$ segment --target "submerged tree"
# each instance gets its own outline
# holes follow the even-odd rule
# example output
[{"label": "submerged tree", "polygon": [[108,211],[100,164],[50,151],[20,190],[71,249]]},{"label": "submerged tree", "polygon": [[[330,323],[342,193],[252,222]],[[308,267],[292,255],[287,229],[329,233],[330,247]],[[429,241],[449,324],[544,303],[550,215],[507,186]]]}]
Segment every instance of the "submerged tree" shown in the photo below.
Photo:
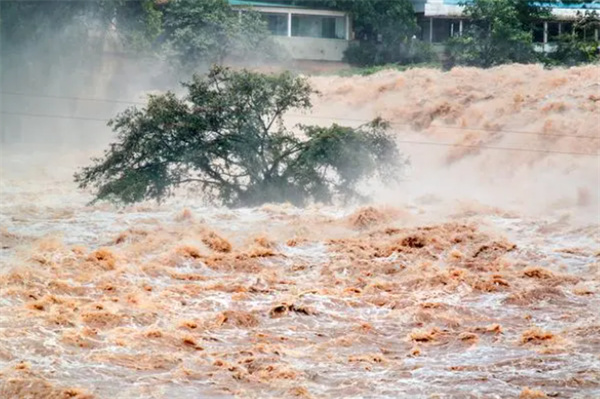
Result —
[{"label": "submerged tree", "polygon": [[310,201],[329,202],[335,199],[346,201],[362,198],[357,185],[365,179],[377,177],[385,181],[397,180],[406,161],[399,153],[393,140],[386,132],[387,124],[379,119],[355,129],[333,124],[329,127],[300,126],[296,133],[283,126],[282,116],[291,109],[310,109],[310,97],[314,92],[306,80],[289,74],[267,75],[245,71],[237,72],[221,67],[214,67],[206,77],[196,77],[185,85],[188,94],[182,99],[171,93],[151,97],[145,109],[130,108],[108,123],[118,134],[118,139],[103,156],[74,176],[82,188],[90,186],[96,188],[96,200],[107,199],[127,203],[148,199],[162,200],[183,184],[198,184],[210,201],[230,206],[251,206],[263,203],[289,201],[300,206]]}]

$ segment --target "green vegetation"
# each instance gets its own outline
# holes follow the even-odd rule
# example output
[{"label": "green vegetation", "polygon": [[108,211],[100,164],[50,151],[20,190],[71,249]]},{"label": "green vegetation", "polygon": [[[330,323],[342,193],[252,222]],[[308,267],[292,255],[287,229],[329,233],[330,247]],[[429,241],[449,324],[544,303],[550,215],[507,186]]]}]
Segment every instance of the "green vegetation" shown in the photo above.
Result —
[{"label": "green vegetation", "polygon": [[[0,2],[0,37],[3,53],[36,44],[50,46],[53,51],[70,44],[76,44],[104,40],[105,36],[115,28],[114,32],[119,35],[120,39],[128,48],[147,49],[162,31],[162,14],[153,0],[139,0],[135,1],[121,0],[73,1],[30,1],[8,0]],[[66,43],[53,43],[62,38]]]},{"label": "green vegetation", "polygon": [[547,65],[552,66],[561,65],[572,66],[576,65],[596,62],[598,59],[598,49],[600,44],[597,42],[589,40],[582,40],[571,34],[567,34],[565,35],[561,35],[556,45],[556,50],[546,55],[543,60]]},{"label": "green vegetation", "polygon": [[415,62],[426,62],[433,59],[433,54],[428,45],[412,38],[418,31],[415,13],[411,2],[407,0],[391,0],[383,2],[376,0],[365,0],[363,1],[344,1],[336,2],[338,8],[351,13],[354,18],[354,24],[355,36],[358,42],[349,48],[345,55],[345,59],[351,64],[361,66],[395,63],[405,64]]},{"label": "green vegetation", "polygon": [[[146,55],[162,57],[184,74],[227,60],[274,60],[279,52],[270,38],[264,20],[256,13],[246,10],[241,14],[231,8],[226,0],[97,0],[81,1],[8,0],[0,2],[0,49],[2,58],[3,84],[28,79],[34,88],[54,73],[59,74],[65,70],[91,70],[98,60],[109,38],[113,41],[116,34],[119,47],[126,52],[140,52]],[[549,65],[571,65],[598,60],[593,34],[584,35],[600,25],[596,13],[587,13],[575,22],[574,34],[561,37],[557,42],[557,51],[545,55],[532,51],[533,34],[543,21],[550,18],[548,5],[559,0],[533,2],[518,0],[465,0],[465,16],[472,22],[466,22],[463,36],[448,41],[445,57],[445,66],[468,65],[487,67],[509,62],[543,62]],[[274,2],[340,10],[351,13],[356,40],[345,53],[345,60],[354,66],[363,67],[391,64],[407,65],[435,62],[438,58],[431,45],[414,38],[420,33],[412,3],[408,0],[263,0]],[[562,3],[586,3],[592,0],[562,0]]]},{"label": "green vegetation", "polygon": [[441,69],[442,67],[441,63],[437,62],[431,62],[427,63],[418,63],[406,65],[392,64],[388,64],[372,66],[362,67],[353,67],[346,69],[341,70],[335,73],[335,75],[342,76],[367,76],[375,74],[379,72],[388,70],[401,71],[406,71],[412,69],[420,68],[437,69]]},{"label": "green vegetation", "polygon": [[431,44],[412,38],[405,38],[399,43],[391,43],[382,39],[381,43],[370,41],[360,41],[355,43],[351,43],[344,55],[344,60],[352,65],[361,67],[370,66],[379,66],[394,63],[400,65],[406,65],[433,62],[438,58]]},{"label": "green vegetation", "polygon": [[268,31],[265,23],[258,13],[247,10],[242,13],[233,11],[226,0],[175,0],[168,3],[164,10],[164,44],[162,48],[167,59],[181,71],[190,72],[198,70],[200,66],[207,67],[215,63],[222,64],[227,57],[231,60],[240,59],[247,60],[258,59],[267,60],[275,58],[277,54],[276,49]]},{"label": "green vegetation", "polygon": [[556,50],[545,55],[543,61],[548,65],[564,65],[571,66],[581,64],[596,62],[599,58],[598,52],[600,47],[600,43],[596,41],[593,33],[595,28],[600,29],[600,18],[597,12],[590,12],[578,15],[578,19],[574,22],[573,31],[570,33],[560,35],[556,44]]},{"label": "green vegetation", "polygon": [[465,4],[465,14],[472,22],[462,36],[453,38],[448,42],[447,55],[451,63],[484,67],[489,67],[500,64],[513,62],[526,63],[535,61],[536,57],[533,46],[533,37],[531,32],[535,21],[548,17],[548,10],[533,3],[519,0],[475,0]]},{"label": "green vegetation", "polygon": [[370,178],[378,178],[386,182],[397,180],[404,161],[391,137],[386,134],[387,124],[379,119],[356,129],[333,124],[329,127],[301,126],[296,133],[283,126],[282,116],[291,109],[306,110],[311,108],[310,97],[314,92],[305,79],[288,74],[266,75],[246,71],[236,72],[220,67],[214,67],[206,77],[195,76],[191,82],[184,84],[188,94],[182,99],[171,93],[151,97],[145,109],[130,108],[109,123],[118,135],[118,140],[110,146],[103,159],[99,159],[76,175],[76,180],[82,188],[94,187],[97,200],[105,199],[128,203],[149,199],[161,200],[172,194],[176,188],[186,184],[197,184],[209,201],[230,206],[253,206],[268,202],[288,201],[300,205],[310,202],[349,201],[364,198],[357,187],[360,182]]},{"label": "green vegetation", "polygon": [[517,0],[473,0],[464,3],[465,9],[464,14],[470,21],[462,36],[450,39],[446,44],[445,62],[446,68],[457,64],[484,67],[484,68],[507,63],[520,63],[543,62],[549,65],[573,65],[579,63],[592,62],[598,59],[597,52],[598,43],[591,37],[582,37],[578,33],[600,25],[596,13],[588,13],[582,16],[575,22],[572,34],[564,35],[558,40],[555,51],[535,53],[534,49],[533,36],[535,30],[539,28],[541,21],[551,20],[551,11],[546,5],[552,2],[541,3]]},{"label": "green vegetation", "polygon": [[[73,85],[74,81],[84,82],[90,80],[100,59],[107,40],[119,41],[126,47],[135,51],[148,49],[161,32],[161,14],[150,0],[130,1],[121,0],[75,1],[0,1],[0,42],[1,78],[0,85],[7,90],[31,86],[31,90],[39,91],[53,83],[60,86]],[[67,74],[70,80],[67,82],[61,81]]]},{"label": "green vegetation", "polygon": [[246,11],[240,14],[230,7],[227,0],[173,0],[167,1],[145,0],[85,0],[81,1],[3,0],[0,4],[0,58],[2,62],[2,83],[22,82],[31,81],[33,87],[42,87],[50,80],[57,81],[57,76],[72,75],[74,71],[93,74],[95,66],[100,63],[102,54],[108,45],[109,51],[120,51],[152,57],[161,57],[175,67],[178,73],[186,74],[199,69],[206,70],[211,63],[221,62],[226,58],[232,60],[271,59],[277,52],[264,21],[257,13]]}]

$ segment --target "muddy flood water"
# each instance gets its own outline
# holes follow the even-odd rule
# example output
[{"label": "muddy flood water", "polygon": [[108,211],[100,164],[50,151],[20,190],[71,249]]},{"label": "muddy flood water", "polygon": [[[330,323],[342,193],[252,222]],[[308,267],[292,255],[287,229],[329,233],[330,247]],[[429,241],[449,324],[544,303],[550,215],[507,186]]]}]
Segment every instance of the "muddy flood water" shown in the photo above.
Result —
[{"label": "muddy flood water", "polygon": [[[331,119],[383,115],[397,124],[402,120],[419,122],[397,132],[403,152],[410,156],[413,165],[399,188],[376,188],[374,204],[347,208],[320,205],[301,210],[284,204],[233,210],[205,206],[190,193],[161,205],[146,203],[121,209],[108,204],[87,205],[91,194],[77,190],[69,176],[83,162],[71,152],[63,157],[38,157],[41,164],[29,171],[31,152],[5,152],[0,177],[0,399],[258,398],[600,398],[600,230],[598,165],[598,85],[593,85],[598,68],[546,71],[537,67],[505,67],[487,72],[461,69],[447,73],[420,70],[356,78],[318,77],[313,80],[322,93],[314,116]],[[480,150],[477,146],[519,147],[591,155]],[[410,141],[465,144],[470,147],[408,145]],[[597,138],[583,144],[574,137],[555,138],[560,132]],[[510,136],[516,131],[545,132],[546,136]],[[462,126],[460,135],[447,136],[448,127]],[[455,108],[430,104],[443,98]],[[501,90],[511,76],[513,90]],[[422,88],[420,104],[415,86]]]}]

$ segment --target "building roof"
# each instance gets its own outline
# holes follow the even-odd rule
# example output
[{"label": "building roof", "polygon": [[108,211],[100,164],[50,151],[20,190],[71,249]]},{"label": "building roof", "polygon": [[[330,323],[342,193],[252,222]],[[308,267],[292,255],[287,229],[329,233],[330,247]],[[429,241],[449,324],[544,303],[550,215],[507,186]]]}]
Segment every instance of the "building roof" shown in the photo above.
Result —
[{"label": "building roof", "polygon": [[297,5],[293,5],[277,3],[263,2],[259,1],[239,0],[227,0],[231,6],[237,6],[258,7],[262,7],[285,8],[291,8],[304,9],[308,9],[308,7],[301,6]]},{"label": "building roof", "polygon": [[[537,6],[541,6],[556,9],[579,9],[583,10],[585,9],[600,10],[600,1],[595,1],[587,3],[582,2],[578,3],[548,2],[543,0],[541,1],[532,1],[531,3]],[[461,5],[465,3],[465,0],[443,0],[443,4],[454,5]]]},{"label": "building roof", "polygon": [[541,1],[539,2],[533,2],[533,4],[540,6],[552,8],[578,9],[585,9],[600,10],[600,2],[596,1],[588,3],[561,3],[563,2],[556,3],[552,3]]}]

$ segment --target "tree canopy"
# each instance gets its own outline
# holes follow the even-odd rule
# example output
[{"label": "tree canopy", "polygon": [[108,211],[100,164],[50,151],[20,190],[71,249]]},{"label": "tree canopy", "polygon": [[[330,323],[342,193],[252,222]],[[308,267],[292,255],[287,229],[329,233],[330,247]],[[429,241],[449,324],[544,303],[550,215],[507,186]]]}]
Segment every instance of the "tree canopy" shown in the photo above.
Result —
[{"label": "tree canopy", "polygon": [[[99,0],[65,1],[25,0],[7,0],[0,2],[0,28],[3,52],[7,49],[18,48],[46,40],[56,40],[58,33],[65,34],[62,38],[80,35],[86,31],[94,33],[96,37],[102,38],[105,33],[116,27],[115,31],[127,45],[145,47],[157,37],[161,31],[162,15],[154,0]],[[89,41],[89,36],[84,38]]]},{"label": "tree canopy", "polygon": [[543,28],[542,21],[553,20],[551,6],[563,4],[571,5],[576,4],[585,9],[586,4],[594,1],[549,0],[541,2],[514,0],[472,0],[464,2],[464,15],[470,20],[462,36],[450,39],[446,51],[449,66],[456,64],[489,67],[506,63],[515,63],[543,62],[547,64],[573,64],[592,61],[597,58],[597,44],[589,43],[593,35],[579,38],[579,34],[587,30],[591,31],[598,26],[598,18],[595,12],[578,13],[577,19],[572,20],[573,28],[569,34],[564,34],[555,41],[556,47],[550,51],[536,53],[533,42],[534,32],[540,33]]},{"label": "tree canopy", "polygon": [[48,77],[48,67],[54,68],[53,73],[59,74],[77,69],[92,70],[99,60],[110,36],[112,44],[119,43],[110,51],[140,52],[146,55],[161,56],[187,74],[199,65],[206,66],[229,57],[236,59],[268,58],[276,53],[265,23],[257,13],[246,11],[240,14],[230,7],[227,0],[88,0],[66,1],[28,0],[2,0],[0,4],[0,54],[2,62],[2,79],[8,83],[24,79],[20,75],[39,76],[41,80]]},{"label": "tree canopy", "polygon": [[354,64],[371,65],[391,63],[407,63],[425,61],[430,61],[432,53],[428,52],[427,46],[411,38],[420,32],[412,3],[408,0],[399,0],[379,1],[375,0],[355,1],[345,0],[347,1],[336,1],[337,6],[352,13],[354,20],[354,27],[356,38],[360,42],[352,45],[346,54],[346,60]]},{"label": "tree canopy", "polygon": [[130,108],[111,121],[110,126],[119,134],[102,159],[95,159],[94,164],[81,170],[75,177],[82,188],[94,187],[97,200],[106,199],[127,203],[150,199],[163,200],[181,186],[189,183],[199,186],[208,200],[229,206],[251,206],[269,202],[289,201],[300,206],[310,201],[329,202],[335,200],[348,201],[364,198],[358,184],[368,178],[377,178],[388,182],[397,180],[406,161],[399,153],[393,139],[386,133],[388,126],[383,120],[375,120],[358,128],[339,126],[298,126],[295,132],[285,127],[282,117],[289,110],[306,110],[311,108],[311,95],[315,93],[306,80],[289,74],[268,75],[245,71],[234,71],[221,67],[213,67],[207,76],[195,76],[192,81],[184,84],[188,94],[180,99],[172,93],[152,96],[144,109]]},{"label": "tree canopy", "polygon": [[464,15],[470,20],[469,25],[462,36],[454,38],[449,41],[448,52],[453,61],[459,64],[487,67],[510,62],[525,63],[534,61],[536,58],[533,47],[533,35],[534,23],[549,17],[550,13],[549,9],[539,3],[519,0],[473,0],[464,2]]},{"label": "tree canopy", "polygon": [[166,56],[179,67],[185,71],[195,71],[200,64],[206,66],[215,63],[221,64],[228,57],[240,59],[274,58],[276,53],[265,22],[258,13],[247,10],[240,12],[233,10],[226,0],[172,0],[164,8],[164,47]]}]

